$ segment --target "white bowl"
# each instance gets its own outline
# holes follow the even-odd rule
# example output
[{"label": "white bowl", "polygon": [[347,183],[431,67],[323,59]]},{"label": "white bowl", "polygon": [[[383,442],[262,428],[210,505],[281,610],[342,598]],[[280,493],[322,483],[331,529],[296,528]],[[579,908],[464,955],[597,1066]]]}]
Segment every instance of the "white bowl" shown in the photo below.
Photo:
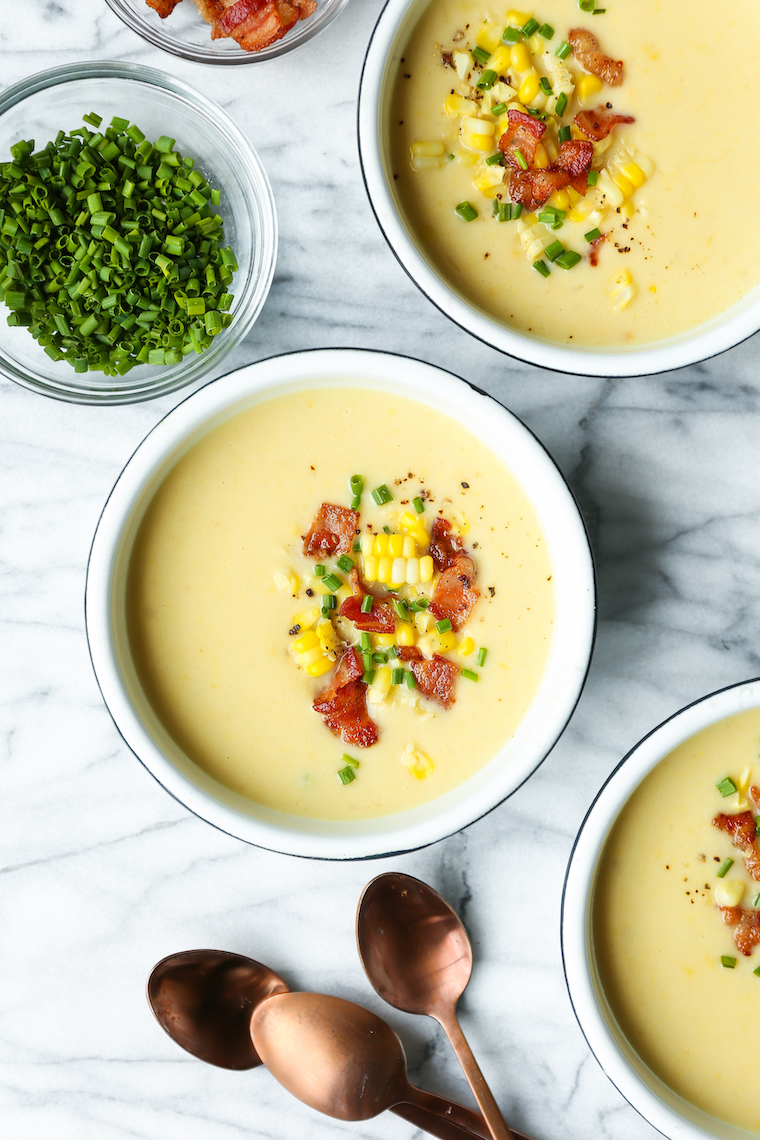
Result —
[{"label": "white bowl", "polygon": [[[193,812],[227,832],[262,847],[304,856],[347,859],[383,855],[424,846],[456,831],[485,814],[516,789],[544,759],[562,733],[580,696],[590,659],[595,631],[595,596],[593,566],[585,528],[572,495],[548,453],[523,424],[491,398],[444,371],[424,363],[379,352],[335,349],[295,353],[261,361],[214,381],[182,402],[144,439],[121,474],[103,510],[92,545],[86,584],[86,622],[91,656],[102,695],[125,742],[161,784]],[[228,790],[196,766],[174,742],[155,716],[140,686],[129,652],[124,609],[127,563],[139,523],[160,482],[185,450],[219,423],[242,410],[275,396],[320,386],[353,387],[357,385],[410,397],[453,417],[502,458],[521,483],[541,522],[554,572],[556,607],[555,633],[545,673],[533,702],[515,735],[491,762],[463,785],[423,807],[377,819],[352,822],[313,821],[270,811]]]},{"label": "white bowl", "polygon": [[688,706],[653,730],[624,758],[600,790],[579,831],[568,866],[562,901],[561,937],[565,975],[575,1015],[590,1048],[605,1073],[629,1103],[669,1140],[705,1140],[705,1136],[722,1140],[757,1140],[757,1134],[723,1123],[678,1096],[645,1065],[624,1037],[606,1001],[591,952],[590,936],[594,890],[599,859],[618,814],[641,781],[671,751],[709,725],[740,712],[760,706],[760,679],[755,679],[713,693]]},{"label": "white bowl", "polygon": [[572,348],[539,340],[507,327],[476,308],[450,286],[429,261],[421,245],[402,217],[393,190],[387,110],[398,63],[413,27],[430,0],[387,0],[369,43],[362,74],[359,97],[358,123],[360,160],[365,184],[375,216],[391,249],[412,280],[441,311],[467,331],[488,344],[516,358],[560,372],[597,376],[622,376],[645,375],[682,367],[718,354],[746,339],[760,329],[760,287],[755,289],[738,304],[706,324],[666,341],[617,351]]}]

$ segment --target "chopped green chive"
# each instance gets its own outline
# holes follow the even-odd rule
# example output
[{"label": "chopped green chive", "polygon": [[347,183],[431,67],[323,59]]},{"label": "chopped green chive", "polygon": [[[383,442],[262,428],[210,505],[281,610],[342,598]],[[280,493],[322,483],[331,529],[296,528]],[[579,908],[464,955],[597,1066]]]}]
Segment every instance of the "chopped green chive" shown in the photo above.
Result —
[{"label": "chopped green chive", "polygon": [[406,601],[394,599],[393,603],[393,607],[400,620],[408,622],[410,621],[409,611]]},{"label": "chopped green chive", "polygon": [[406,685],[409,689],[413,689],[417,688],[417,683],[416,678],[414,674],[411,670],[406,670],[404,677],[404,681]]},{"label": "chopped green chive", "polygon": [[477,84],[477,88],[483,90],[490,90],[497,78],[497,72],[491,69],[485,69],[482,73],[479,81]]},{"label": "chopped green chive", "polygon": [[760,907],[760,894],[759,892],[753,903],[754,908],[755,907]]},{"label": "chopped green chive", "polygon": [[562,41],[562,42],[554,54],[561,60],[566,59],[568,55],[570,55],[573,49],[571,45],[566,41]]},{"label": "chopped green chive", "polygon": [[513,44],[519,42],[522,38],[522,33],[519,28],[507,27],[502,35],[502,39],[504,42]]},{"label": "chopped green chive", "polygon": [[490,53],[481,47],[477,47],[471,52],[474,58],[480,65],[485,65],[490,57]]},{"label": "chopped green chive", "polygon": [[393,645],[388,647],[386,654],[389,660],[398,658],[399,652],[397,646]]},{"label": "chopped green chive", "polygon": [[554,241],[544,251],[546,256],[550,262],[554,262],[561,254],[565,252],[565,248],[560,241]]},{"label": "chopped green chive", "polygon": [[351,558],[344,554],[338,558],[337,563],[338,568],[347,573],[351,571],[354,567],[354,562]]},{"label": "chopped green chive", "polygon": [[717,877],[724,878],[734,863],[734,860],[728,856],[721,865],[717,872]]},{"label": "chopped green chive", "polygon": [[417,496],[411,501],[416,513],[420,514],[424,513],[425,507],[424,501],[421,497]]},{"label": "chopped green chive", "polygon": [[380,664],[385,664],[387,661],[387,655],[384,651],[379,650],[372,652],[372,659],[373,663]]},{"label": "chopped green chive", "polygon": [[754,974],[759,977],[760,977],[760,966],[759,966],[753,970],[753,974]]},{"label": "chopped green chive", "polygon": [[91,112],[83,116],[83,121],[97,128],[99,128],[102,123],[102,117],[95,112]]},{"label": "chopped green chive", "polygon": [[383,532],[388,535],[392,534],[391,533],[391,530],[389,526],[385,525],[383,527]]},{"label": "chopped green chive", "polygon": [[550,274],[549,268],[546,263],[539,259],[533,263],[533,268],[539,272],[543,277],[547,278]]},{"label": "chopped green chive", "polygon": [[540,26],[538,21],[531,17],[522,27],[521,31],[526,38],[530,38],[532,36],[538,31]]},{"label": "chopped green chive", "polygon": [[558,139],[560,143],[570,140],[571,136],[571,130],[570,126],[564,126],[559,129],[558,134]]},{"label": "chopped green chive", "polygon": [[361,632],[360,639],[361,649],[366,652],[371,650],[371,640],[369,632]]},{"label": "chopped green chive", "polygon": [[396,667],[392,670],[391,677],[391,681],[392,685],[398,685],[403,683],[405,669]]},{"label": "chopped green chive", "polygon": [[455,208],[455,211],[466,221],[470,222],[478,217],[477,211],[468,200],[460,202]]},{"label": "chopped green chive", "polygon": [[503,165],[503,157],[501,152],[496,152],[485,159],[485,164],[490,166],[499,165]]},{"label": "chopped green chive", "polygon": [[359,553],[361,549],[361,544],[359,539],[355,539],[352,549],[354,553]]},{"label": "chopped green chive", "polygon": [[581,10],[587,12],[593,12],[595,5],[595,0],[578,0],[578,5]]},{"label": "chopped green chive", "polygon": [[326,567],[322,564],[316,564],[314,568],[314,573],[316,577],[324,578],[326,571]]},{"label": "chopped green chive", "polygon": [[594,8],[593,10],[593,14],[602,14],[606,13],[606,8]]},{"label": "chopped green chive", "polygon": [[524,170],[528,170],[528,164],[520,149],[516,147],[514,154],[517,161],[520,167]]},{"label": "chopped green chive", "polygon": [[730,969],[734,969],[736,965],[737,958],[725,955],[721,955],[721,963],[723,967]]},{"label": "chopped green chive", "polygon": [[343,785],[348,785],[356,779],[356,775],[353,767],[347,765],[347,766],[337,772],[338,778]]},{"label": "chopped green chive", "polygon": [[483,647],[478,650],[477,657],[477,662],[478,666],[482,668],[485,663],[487,657],[488,649]]},{"label": "chopped green chive", "polygon": [[561,92],[556,103],[556,115],[561,118],[564,114],[566,110],[568,102],[568,97],[565,92]]},{"label": "chopped green chive", "polygon": [[356,494],[352,498],[350,504],[350,509],[356,512],[359,508],[361,503],[361,495]]},{"label": "chopped green chive", "polygon": [[543,38],[550,40],[554,37],[555,31],[553,27],[547,23],[543,23],[538,30],[538,34]]},{"label": "chopped green chive", "polygon": [[337,600],[334,594],[323,595],[321,602],[321,608],[324,613],[336,608]]},{"label": "chopped green chive", "polygon": [[555,264],[560,267],[566,270],[570,270],[582,260],[581,255],[575,251],[571,250],[567,250],[557,258]]},{"label": "chopped green chive", "polygon": [[596,227],[584,234],[585,240],[590,243],[596,240],[602,236],[600,231],[598,227]]},{"label": "chopped green chive", "polygon": [[553,93],[551,84],[547,77],[542,76],[540,82],[540,86],[544,93],[550,95]]},{"label": "chopped green chive", "polygon": [[511,203],[503,203],[498,206],[495,215],[500,223],[511,220]]},{"label": "chopped green chive", "polygon": [[360,608],[362,613],[367,614],[372,611],[374,599],[372,594],[368,594],[363,597]]},{"label": "chopped green chive", "polygon": [[410,602],[408,607],[410,611],[415,613],[423,611],[427,609],[430,603],[429,599],[425,597],[421,597]]},{"label": "chopped green chive", "polygon": [[372,497],[376,504],[380,506],[388,503],[392,501],[392,495],[388,488],[384,483],[372,491]]},{"label": "chopped green chive", "polygon": [[372,684],[374,680],[376,675],[376,671],[370,668],[364,671],[361,679],[365,684],[370,685]]},{"label": "chopped green chive", "polygon": [[598,179],[598,171],[594,170],[590,170],[587,174],[587,184],[589,187],[597,185]]},{"label": "chopped green chive", "polygon": [[363,476],[356,474],[351,476],[349,481],[349,485],[352,495],[357,496],[362,494],[364,483]]},{"label": "chopped green chive", "polygon": [[452,624],[450,619],[446,618],[440,620],[435,623],[435,627],[438,633],[441,634],[452,630]]},{"label": "chopped green chive", "polygon": [[461,671],[462,676],[467,679],[477,682],[479,678],[479,676],[475,671],[465,668],[464,667]]},{"label": "chopped green chive", "polygon": [[347,765],[353,768],[360,768],[360,762],[354,758],[347,754],[343,754],[342,758],[342,762]]},{"label": "chopped green chive", "polygon": [[491,107],[491,114],[495,116],[501,116],[506,113],[507,109],[507,104],[501,102]]},{"label": "chopped green chive", "polygon": [[718,782],[716,786],[723,798],[737,792],[737,786],[733,780],[729,777],[726,777],[719,782]]},{"label": "chopped green chive", "polygon": [[344,585],[342,580],[338,575],[331,573],[323,577],[323,584],[332,594]]}]

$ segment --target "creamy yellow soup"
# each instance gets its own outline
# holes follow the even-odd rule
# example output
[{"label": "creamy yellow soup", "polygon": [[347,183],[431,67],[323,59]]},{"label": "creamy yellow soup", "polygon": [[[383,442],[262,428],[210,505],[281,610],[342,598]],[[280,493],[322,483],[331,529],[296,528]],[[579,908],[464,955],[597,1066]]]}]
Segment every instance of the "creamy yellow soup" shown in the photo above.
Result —
[{"label": "creamy yellow soup", "polygon": [[[363,819],[411,809],[457,787],[484,766],[514,734],[538,689],[551,645],[554,615],[553,572],[539,521],[519,482],[495,455],[449,417],[408,399],[363,389],[328,388],[270,399],[225,421],[184,454],[159,487],[140,526],[129,565],[127,597],[128,632],[136,671],[159,719],[189,757],[219,782],[269,809],[321,819]],[[379,730],[379,742],[362,750],[334,736],[311,704],[333,675],[310,676],[293,656],[298,616],[320,601],[314,560],[302,555],[303,538],[322,502],[350,505],[349,477],[358,472],[365,477],[359,527],[396,531],[413,498],[426,495],[421,521],[429,528],[437,512],[456,524],[476,565],[480,599],[446,655],[478,678],[457,677],[454,706],[447,710],[402,685],[368,709]],[[341,784],[344,752],[360,762],[352,782]],[[369,491],[386,483],[394,499],[377,507]],[[335,557],[321,559],[327,570],[337,570]],[[478,666],[477,649],[487,649],[486,663]]]},{"label": "creamy yellow soup", "polygon": [[[732,172],[741,172],[741,187],[755,187],[760,180],[760,149],[747,143],[747,125],[760,105],[760,10],[756,0],[735,0],[717,13],[710,0],[615,0],[597,17],[579,10],[576,0],[544,0],[534,8],[519,8],[555,29],[552,40],[533,37],[532,65],[537,75],[556,81],[547,65],[572,27],[593,31],[603,52],[625,64],[624,83],[579,101],[577,84],[561,122],[569,126],[580,109],[610,102],[615,110],[634,116],[635,123],[618,127],[595,150],[594,167],[616,169],[617,155],[641,153],[645,179],[639,186],[618,178],[626,200],[605,199],[602,214],[574,222],[569,212],[558,231],[538,225],[539,247],[519,237],[529,212],[518,221],[496,222],[492,216],[493,195],[506,202],[506,187],[476,189],[474,183],[502,170],[485,164],[509,121],[486,110],[494,104],[490,91],[474,118],[494,133],[480,152],[463,126],[464,118],[443,108],[450,93],[474,99],[479,72],[475,67],[462,79],[453,67],[441,64],[442,52],[474,49],[483,23],[504,27],[509,5],[493,0],[437,0],[425,9],[401,54],[388,121],[393,184],[401,212],[432,265],[465,300],[504,324],[547,341],[587,348],[626,348],[660,341],[710,321],[740,300],[760,282],[760,227],[748,223],[732,189]],[[584,257],[567,272],[547,258],[540,246],[556,240]],[[584,234],[596,227],[607,235],[593,268]],[[479,216],[469,223],[456,214],[455,205],[468,200]],[[550,270],[546,280],[532,266],[537,258]],[[541,91],[527,106],[544,107],[547,96]],[[428,143],[441,144],[442,157],[430,156]],[[513,97],[524,73],[512,70]],[[571,55],[567,61],[576,79],[582,72]],[[422,142],[424,153],[414,161],[412,151]],[[494,88],[507,99],[509,87]]]},{"label": "creamy yellow soup", "polygon": [[[748,876],[740,853],[711,822],[718,812],[733,814],[739,810],[738,795],[722,796],[715,785],[729,775],[738,786],[747,767],[755,784],[760,783],[760,710],[754,709],[714,724],[672,751],[638,787],[620,814],[604,850],[593,905],[594,951],[603,988],[623,1033],[646,1064],[680,1096],[716,1118],[752,1132],[760,1132],[756,1042],[760,1010],[760,946],[747,958],[737,950],[731,930],[720,918],[715,893],[719,885],[740,881],[745,888],[741,906],[754,907],[760,886]],[[716,874],[728,858],[735,861],[722,879]]]}]

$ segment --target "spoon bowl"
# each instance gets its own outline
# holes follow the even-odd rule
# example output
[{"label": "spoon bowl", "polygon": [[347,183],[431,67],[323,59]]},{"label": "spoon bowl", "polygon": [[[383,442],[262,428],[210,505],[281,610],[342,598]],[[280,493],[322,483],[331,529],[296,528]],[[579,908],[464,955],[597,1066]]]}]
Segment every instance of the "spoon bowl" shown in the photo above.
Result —
[{"label": "spoon bowl", "polygon": [[153,968],[147,984],[147,997],[153,1013],[167,1034],[184,1049],[201,1060],[227,1069],[242,1070],[254,1068],[262,1063],[252,1043],[249,1028],[252,1013],[259,1003],[274,994],[288,993],[287,984],[268,967],[245,956],[217,950],[191,950],[168,956]]}]

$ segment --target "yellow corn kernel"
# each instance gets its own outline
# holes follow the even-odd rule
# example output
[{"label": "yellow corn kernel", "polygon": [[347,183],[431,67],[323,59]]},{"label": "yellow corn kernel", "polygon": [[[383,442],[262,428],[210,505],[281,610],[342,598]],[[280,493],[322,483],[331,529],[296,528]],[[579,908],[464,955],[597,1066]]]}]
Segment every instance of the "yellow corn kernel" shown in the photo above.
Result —
[{"label": "yellow corn kernel", "polygon": [[381,666],[376,670],[375,677],[369,688],[367,693],[368,699],[372,702],[377,703],[381,702],[390,690],[391,684],[391,669],[386,666]]},{"label": "yellow corn kernel", "polygon": [[301,631],[309,630],[313,628],[319,619],[320,613],[320,609],[315,606],[296,614],[294,618],[293,625],[298,626]]},{"label": "yellow corn kernel", "polygon": [[404,558],[412,558],[416,557],[416,544],[413,538],[409,535],[403,537],[403,541],[401,553]]},{"label": "yellow corn kernel", "polygon": [[521,84],[518,92],[518,96],[521,102],[526,104],[531,102],[537,96],[540,89],[539,77],[535,69],[531,69],[524,78]]},{"label": "yellow corn kernel", "polygon": [[415,614],[415,624],[419,632],[424,635],[429,633],[435,627],[435,616],[426,610]]},{"label": "yellow corn kernel", "polygon": [[618,291],[626,285],[632,283],[632,276],[628,270],[623,270],[623,271],[611,279],[608,288],[608,294],[613,297],[617,291]]},{"label": "yellow corn kernel", "polygon": [[399,534],[393,534],[388,536],[388,552],[392,557],[397,558],[402,555],[403,547],[403,536]]},{"label": "yellow corn kernel", "polygon": [[534,164],[537,168],[542,169],[547,168],[550,164],[550,159],[546,149],[542,143],[539,143],[536,149]]},{"label": "yellow corn kernel", "polygon": [[425,583],[430,582],[432,579],[434,571],[434,565],[432,557],[429,555],[425,555],[420,560],[420,582]]},{"label": "yellow corn kernel", "polygon": [[342,585],[335,593],[338,609],[343,603],[343,602],[353,595],[352,589],[346,585]]},{"label": "yellow corn kernel", "polygon": [[588,74],[583,74],[579,76],[576,87],[576,93],[581,104],[584,106],[593,100],[601,91],[603,86],[602,82],[597,76]]},{"label": "yellow corn kernel", "polygon": [[641,170],[646,179],[651,178],[655,170],[654,163],[648,157],[643,155],[638,152],[634,152],[633,157],[633,161]]},{"label": "yellow corn kernel", "polygon": [[621,164],[620,168],[623,175],[633,184],[634,188],[638,188],[642,186],[646,180],[646,176],[639,166],[635,162],[631,161]]},{"label": "yellow corn kernel", "polygon": [[419,156],[412,156],[410,164],[413,170],[417,172],[434,169],[439,169],[443,163],[443,157]]},{"label": "yellow corn kernel", "polygon": [[508,45],[501,43],[501,37],[499,37],[499,42],[493,50],[493,53],[487,64],[488,69],[494,71],[498,74],[502,74],[508,70],[511,62],[511,49]]},{"label": "yellow corn kernel", "polygon": [[399,525],[403,530],[412,530],[417,527],[418,521],[416,513],[414,513],[407,511],[400,516]]},{"label": "yellow corn kernel", "polygon": [[544,42],[537,32],[526,41],[530,49],[533,54],[539,54],[543,52],[545,48],[545,40]]},{"label": "yellow corn kernel", "polygon": [[456,644],[456,636],[453,631],[449,631],[439,634],[434,630],[427,635],[427,641],[433,653],[447,653],[454,649]]},{"label": "yellow corn kernel", "polygon": [[[495,52],[501,43],[502,39],[503,25],[484,23],[476,34],[476,45],[491,53]],[[487,66],[491,67],[491,60]]]},{"label": "yellow corn kernel", "polygon": [[559,210],[568,211],[571,205],[570,199],[566,190],[562,189],[553,192],[548,201]]},{"label": "yellow corn kernel", "polygon": [[374,643],[379,647],[388,647],[396,644],[396,639],[395,634],[380,633],[375,636]]},{"label": "yellow corn kernel", "polygon": [[317,644],[316,646],[308,650],[297,655],[298,663],[305,669],[315,664],[324,658],[324,656],[321,645]]},{"label": "yellow corn kernel", "polygon": [[378,575],[377,579],[380,583],[389,584],[391,580],[392,568],[393,561],[390,557],[386,556],[378,559]]},{"label": "yellow corn kernel", "polygon": [[608,293],[611,298],[613,307],[617,310],[621,310],[625,308],[637,293],[638,288],[632,280],[631,274],[628,270],[624,270],[610,281],[608,288]]},{"label": "yellow corn kernel", "polygon": [[494,134],[495,126],[493,122],[472,116],[467,116],[462,121],[461,125],[463,133],[468,133],[487,136],[490,138]]},{"label": "yellow corn kernel", "polygon": [[387,555],[389,547],[389,536],[384,533],[376,535],[373,553],[377,556],[380,557]]},{"label": "yellow corn kernel", "polygon": [[442,141],[419,141],[411,143],[411,152],[414,157],[441,157],[444,153],[444,145]]},{"label": "yellow corn kernel", "polygon": [[462,143],[472,151],[489,152],[493,149],[493,138],[480,134],[476,134],[468,132],[463,132],[461,137]]},{"label": "yellow corn kernel", "polygon": [[306,667],[306,672],[313,677],[318,677],[324,674],[333,668],[335,662],[327,657],[323,657],[312,664]]},{"label": "yellow corn kernel", "polygon": [[478,104],[474,101],[455,94],[450,94],[446,99],[444,103],[444,108],[447,114],[454,116],[459,116],[467,114],[473,114],[477,112]]},{"label": "yellow corn kernel", "polygon": [[514,26],[522,28],[526,24],[533,14],[532,12],[527,13],[515,10],[509,10],[506,18],[508,24]]},{"label": "yellow corn kernel", "polygon": [[402,585],[406,580],[406,570],[407,564],[406,560],[401,557],[397,557],[392,560],[390,581],[392,585]]},{"label": "yellow corn kernel", "polygon": [[373,582],[378,580],[378,559],[373,556],[365,557],[363,564],[364,576],[367,581]]},{"label": "yellow corn kernel", "polygon": [[463,150],[457,150],[455,153],[455,160],[461,165],[467,167],[474,166],[479,160],[476,154]]},{"label": "yellow corn kernel", "polygon": [[633,184],[623,175],[619,169],[613,169],[610,173],[611,178],[626,199],[630,198],[633,193],[635,188]]},{"label": "yellow corn kernel", "polygon": [[531,66],[532,59],[530,51],[524,43],[520,42],[513,45],[510,50],[511,63],[515,70],[522,73],[528,70]]},{"label": "yellow corn kernel", "polygon": [[414,540],[418,548],[425,548],[429,543],[429,536],[425,528],[418,524],[418,528],[413,532],[411,536]]},{"label": "yellow corn kernel", "polygon": [[301,635],[292,643],[292,651],[296,654],[300,654],[308,651],[319,645],[319,640],[316,633],[311,630]]},{"label": "yellow corn kernel", "polygon": [[475,648],[475,643],[472,637],[466,635],[462,640],[457,648],[457,652],[460,656],[465,657],[471,655]]},{"label": "yellow corn kernel", "polygon": [[738,793],[736,806],[740,810],[745,810],[751,807],[747,799],[747,795],[751,779],[751,772],[749,768],[744,768],[737,784],[737,789]]},{"label": "yellow corn kernel", "polygon": [[567,187],[566,192],[569,198],[571,206],[574,206],[581,200],[582,196],[579,192],[572,187]]},{"label": "yellow corn kernel", "polygon": [[420,560],[416,557],[405,559],[405,581],[410,585],[417,585],[420,580]]},{"label": "yellow corn kernel", "polygon": [[482,195],[488,198],[495,198],[499,187],[503,180],[501,177],[495,186],[489,173],[481,176],[473,180],[473,187]]},{"label": "yellow corn kernel", "polygon": [[300,578],[292,571],[286,572],[276,572],[274,575],[274,583],[279,590],[287,589],[296,597],[300,588]]},{"label": "yellow corn kernel", "polygon": [[632,200],[625,201],[620,208],[621,214],[628,219],[632,218],[636,212],[636,208]]},{"label": "yellow corn kernel", "polygon": [[409,647],[414,645],[416,641],[416,634],[411,624],[407,622],[398,622],[396,630],[397,645]]},{"label": "yellow corn kernel", "polygon": [[625,199],[623,192],[616,184],[613,180],[608,170],[605,168],[600,172],[597,185],[612,206],[616,208],[621,205]]},{"label": "yellow corn kernel", "polygon": [[374,536],[370,534],[363,534],[360,539],[360,545],[361,553],[366,557],[372,555],[374,547]]},{"label": "yellow corn kernel", "polygon": [[421,749],[410,742],[405,747],[401,755],[401,763],[418,779],[423,779],[430,775],[434,769],[433,763],[429,756]]},{"label": "yellow corn kernel", "polygon": [[723,881],[716,886],[715,893],[716,904],[720,907],[737,907],[741,902],[745,892],[745,885],[743,881],[738,879],[732,879]]},{"label": "yellow corn kernel", "polygon": [[322,652],[334,661],[341,647],[340,640],[330,620],[324,620],[319,622],[316,628],[316,632]]}]

